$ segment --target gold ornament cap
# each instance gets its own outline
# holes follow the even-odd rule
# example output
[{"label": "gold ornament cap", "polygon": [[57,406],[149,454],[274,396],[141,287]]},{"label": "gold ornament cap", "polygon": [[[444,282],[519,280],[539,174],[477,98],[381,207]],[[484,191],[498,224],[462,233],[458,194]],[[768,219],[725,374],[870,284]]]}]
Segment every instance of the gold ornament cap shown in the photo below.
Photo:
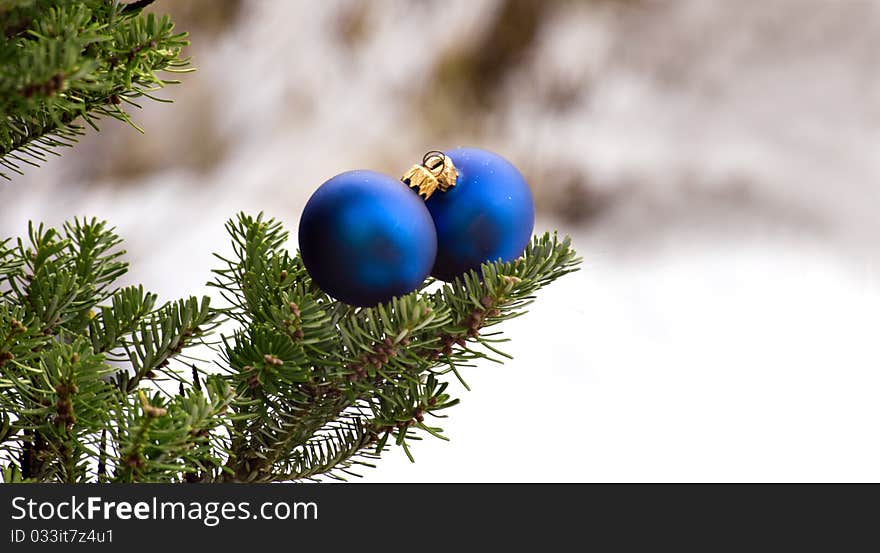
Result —
[{"label": "gold ornament cap", "polygon": [[436,190],[445,191],[455,185],[459,174],[451,159],[442,152],[438,151],[428,151],[423,158],[422,164],[413,166],[401,179],[403,183],[417,190],[419,195],[423,195],[426,201]]}]

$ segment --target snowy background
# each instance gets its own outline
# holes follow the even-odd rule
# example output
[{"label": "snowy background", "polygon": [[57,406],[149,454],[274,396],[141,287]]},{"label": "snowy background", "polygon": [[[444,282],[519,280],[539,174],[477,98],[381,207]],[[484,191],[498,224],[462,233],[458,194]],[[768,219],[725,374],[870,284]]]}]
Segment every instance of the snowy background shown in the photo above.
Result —
[{"label": "snowy background", "polygon": [[429,439],[417,445],[415,465],[394,450],[362,481],[878,481],[880,474],[880,339],[880,2],[848,0],[650,1],[391,1],[355,2],[163,0],[152,11],[173,13],[181,29],[191,31],[196,72],[165,92],[174,105],[149,105],[135,116],[147,136],[113,122],[43,168],[0,185],[0,236],[22,235],[30,218],[56,224],[77,214],[109,219],[125,237],[133,266],[129,277],[167,298],[205,292],[214,251],[227,251],[223,222],[238,211],[265,212],[284,221],[294,234],[301,210],[313,189],[338,172],[362,167],[399,175],[428,150],[469,144],[497,151],[518,165],[532,185],[539,211],[536,231],[557,229],[572,236],[585,264],[543,292],[529,315],[506,325],[514,360],[503,366],[486,363],[464,374],[472,388],[443,424],[452,443]]}]

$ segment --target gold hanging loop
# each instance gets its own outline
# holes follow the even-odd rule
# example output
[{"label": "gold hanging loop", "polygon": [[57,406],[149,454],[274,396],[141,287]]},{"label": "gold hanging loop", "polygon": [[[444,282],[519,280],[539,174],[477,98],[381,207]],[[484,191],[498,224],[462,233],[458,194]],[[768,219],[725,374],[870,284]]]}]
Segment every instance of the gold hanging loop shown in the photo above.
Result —
[{"label": "gold hanging loop", "polygon": [[442,192],[454,186],[458,177],[458,173],[451,159],[442,152],[438,151],[429,151],[424,155],[422,164],[413,166],[401,179],[407,186],[417,189],[419,195],[423,195],[426,201],[438,188]]}]

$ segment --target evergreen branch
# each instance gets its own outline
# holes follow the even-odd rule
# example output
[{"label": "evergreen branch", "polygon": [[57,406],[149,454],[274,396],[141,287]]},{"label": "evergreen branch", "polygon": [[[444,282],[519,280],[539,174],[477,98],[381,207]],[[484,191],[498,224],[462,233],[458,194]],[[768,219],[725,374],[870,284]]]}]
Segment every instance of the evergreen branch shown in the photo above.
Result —
[{"label": "evergreen branch", "polygon": [[127,271],[128,265],[118,259],[126,252],[115,249],[121,239],[104,223],[93,220],[89,222],[76,220],[63,226],[66,235],[62,236],[55,230],[29,225],[29,243],[19,240],[16,254],[20,260],[15,271],[9,271],[6,276],[7,288],[43,322],[43,332],[50,334],[60,327],[79,333],[84,329],[91,314],[90,309],[109,295],[108,288],[116,279]]},{"label": "evergreen branch", "polygon": [[0,242],[0,300],[3,300],[10,291],[8,283],[8,279],[16,277],[23,263],[21,259],[14,255],[15,251],[13,248],[8,246],[10,239],[5,239]]},{"label": "evergreen branch", "polygon": [[83,133],[86,125],[96,129],[99,118],[110,117],[136,126],[121,105],[123,101],[137,106],[133,100],[141,96],[153,98],[152,93],[177,81],[160,78],[157,74],[163,71],[179,72],[188,65],[188,60],[180,58],[181,49],[188,44],[185,33],[175,33],[170,18],[141,13],[143,1],[127,5],[94,0],[71,3],[63,0],[43,0],[39,2],[23,2],[4,11],[1,21],[6,38],[0,46],[0,175],[9,179],[8,171],[20,173],[22,165],[38,165],[58,148],[71,146]]},{"label": "evergreen branch", "polygon": [[100,307],[99,313],[90,319],[88,333],[95,351],[105,353],[112,351],[131,344],[130,335],[137,330],[144,319],[152,312],[157,296],[151,293],[147,293],[142,286],[133,286],[117,290],[111,297],[111,305]]},{"label": "evergreen branch", "polygon": [[23,270],[7,282],[17,300],[28,308],[41,323],[41,331],[48,335],[53,334],[57,328],[69,320],[77,308],[73,303],[80,291],[77,276],[72,269],[73,260],[68,251],[69,241],[59,237],[56,229],[45,229],[42,225],[36,227],[29,223],[29,245],[19,238],[17,254],[23,262]]},{"label": "evergreen branch", "polygon": [[[116,281],[128,268],[120,258],[119,237],[103,222],[74,219],[62,227],[63,231],[30,224],[26,239],[0,241],[0,385],[0,466],[4,466],[4,480],[67,481],[108,480],[107,432],[119,424],[114,407],[125,402],[120,391],[134,392],[140,379],[151,375],[153,368],[174,375],[164,367],[188,345],[202,339],[213,327],[215,318],[206,299],[189,298],[154,309],[156,296],[139,287],[115,288]],[[216,438],[205,435],[225,420],[219,412],[233,397],[225,382],[209,378],[205,383],[207,397],[200,388],[171,403],[175,418],[186,421],[196,434],[174,443],[198,452],[176,451],[191,467],[204,465],[207,474],[221,461],[208,462],[221,449]],[[125,358],[135,369],[132,377],[117,364]]]},{"label": "evergreen branch", "polygon": [[[102,221],[73,219],[59,230],[30,224],[26,238],[0,241],[0,473],[4,482],[34,481],[169,482],[258,481],[346,478],[396,444],[413,460],[412,443],[428,434],[445,440],[442,429],[427,422],[459,402],[447,393],[448,372],[463,381],[459,370],[481,359],[500,361],[509,356],[497,347],[502,335],[491,327],[525,313],[537,290],[577,268],[579,261],[568,240],[549,235],[535,238],[520,258],[510,263],[488,263],[446,285],[428,281],[421,289],[372,308],[354,308],[331,299],[313,284],[299,256],[284,249],[288,232],[276,220],[242,214],[227,223],[233,255],[222,257],[211,283],[229,305],[211,309],[207,299],[192,297],[156,306],[157,297],[137,285],[119,289],[117,283],[127,269],[117,234]],[[100,118],[114,118],[138,128],[123,105],[139,107],[138,97],[164,102],[154,92],[176,81],[159,75],[188,71],[188,60],[180,57],[187,35],[175,32],[169,18],[142,13],[151,0],[123,3],[105,0],[0,0],[0,176],[18,173],[75,144],[87,126],[97,130]],[[188,347],[199,343],[225,318],[238,327],[219,341],[221,375],[207,375],[189,363],[184,373],[170,364]],[[155,389],[151,381],[162,377],[178,381],[178,395]]]},{"label": "evergreen branch", "polygon": [[209,298],[190,298],[167,303],[152,313],[147,320],[140,322],[138,329],[131,334],[129,342],[122,344],[133,370],[133,374],[121,373],[117,375],[119,385],[123,392],[133,392],[143,378],[155,378],[158,371],[171,378],[177,379],[178,375],[168,367],[171,359],[179,354],[187,346],[207,335],[215,326],[216,314],[209,309]]},{"label": "evergreen branch", "polygon": [[84,339],[78,338],[69,343],[58,341],[43,350],[33,371],[21,366],[19,372],[5,371],[9,383],[4,395],[0,396],[0,405],[19,416],[12,424],[14,444],[12,448],[20,454],[23,475],[28,478],[73,482],[81,480],[86,476],[86,463],[97,432],[108,423],[107,412],[101,406],[111,402],[115,392],[103,379],[113,371],[103,363],[103,357],[92,353]]},{"label": "evergreen branch", "polygon": [[[118,289],[115,284],[128,267],[121,259],[118,236],[102,222],[75,219],[61,230],[30,225],[26,239],[0,241],[0,467],[4,481],[258,482],[353,477],[358,466],[368,466],[394,443],[412,460],[412,444],[427,435],[445,439],[441,428],[428,422],[459,402],[448,394],[444,376],[478,360],[506,357],[497,347],[499,333],[489,328],[525,312],[537,290],[576,268],[579,262],[569,242],[548,234],[534,239],[522,257],[510,263],[488,263],[449,284],[430,283],[422,289],[371,308],[354,308],[335,301],[313,285],[299,258],[283,249],[288,233],[274,220],[242,214],[228,224],[233,253],[215,273],[213,284],[231,305],[211,309],[207,299],[191,297],[155,307],[156,296],[137,286]],[[225,317],[239,326],[219,342],[221,375],[206,375],[189,363],[184,373],[169,365],[187,346],[201,342]],[[179,394],[148,392],[150,381],[161,376],[179,381]]]},{"label": "evergreen branch", "polygon": [[211,438],[212,431],[221,424],[222,416],[232,399],[231,389],[220,379],[213,378],[206,382],[207,392],[191,391],[187,394],[177,396],[166,402],[158,393],[148,399],[142,389],[136,399],[132,396],[122,404],[116,415],[121,424],[110,431],[117,453],[113,458],[116,469],[113,480],[120,482],[179,481],[185,480],[196,481],[204,478],[220,464],[220,459],[215,456]]},{"label": "evergreen branch", "polygon": [[[446,385],[438,377],[472,360],[503,354],[493,343],[498,340],[480,330],[523,313],[535,291],[576,268],[578,261],[567,239],[561,241],[548,234],[535,239],[515,263],[485,263],[479,275],[474,271],[432,293],[416,292],[372,308],[352,308],[335,302],[314,287],[297,256],[293,258],[281,247],[287,235],[276,221],[242,214],[226,225],[233,240],[233,260],[217,255],[224,263],[213,283],[232,304],[221,312],[243,326],[223,343],[224,366],[241,399],[232,405],[245,419],[229,428],[233,445],[226,465],[227,479],[242,481],[273,480],[280,473],[311,478],[334,473],[333,459],[347,459],[356,455],[365,445],[379,443],[377,455],[391,438],[412,458],[408,442],[418,438],[415,429],[442,438],[442,429],[426,425],[423,417],[458,403],[445,394]],[[322,438],[320,452],[312,449],[317,436],[333,435],[342,424],[363,429],[369,439]]]},{"label": "evergreen branch", "polygon": [[325,435],[315,437],[303,445],[296,447],[278,468],[278,473],[272,475],[273,480],[293,480],[316,479],[319,475],[341,480],[345,479],[340,473],[356,476],[360,476],[350,470],[353,465],[372,467],[370,460],[378,459],[379,455],[373,451],[377,436],[359,423],[349,423],[331,430]]}]

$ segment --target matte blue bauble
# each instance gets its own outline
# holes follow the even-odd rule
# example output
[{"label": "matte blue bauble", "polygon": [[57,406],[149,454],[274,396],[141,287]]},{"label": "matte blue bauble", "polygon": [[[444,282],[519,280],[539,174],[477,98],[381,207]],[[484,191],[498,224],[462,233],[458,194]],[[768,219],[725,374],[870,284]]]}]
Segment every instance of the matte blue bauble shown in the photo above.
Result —
[{"label": "matte blue bauble", "polygon": [[411,190],[398,180],[375,171],[357,170],[340,174],[323,183],[306,204],[299,224],[299,246],[303,262],[311,278],[321,290],[338,300],[356,306],[371,306],[411,292],[421,285],[431,270],[436,254],[436,234],[431,217],[423,201]]},{"label": "matte blue bauble", "polygon": [[449,281],[471,269],[478,270],[482,262],[500,260],[507,262],[520,256],[531,239],[534,223],[534,203],[529,187],[521,173],[507,160],[489,151],[473,148],[459,148],[444,152],[452,161],[458,172],[456,185],[444,191],[435,191],[426,202],[436,228],[438,244],[436,260],[431,274],[440,280]]}]

